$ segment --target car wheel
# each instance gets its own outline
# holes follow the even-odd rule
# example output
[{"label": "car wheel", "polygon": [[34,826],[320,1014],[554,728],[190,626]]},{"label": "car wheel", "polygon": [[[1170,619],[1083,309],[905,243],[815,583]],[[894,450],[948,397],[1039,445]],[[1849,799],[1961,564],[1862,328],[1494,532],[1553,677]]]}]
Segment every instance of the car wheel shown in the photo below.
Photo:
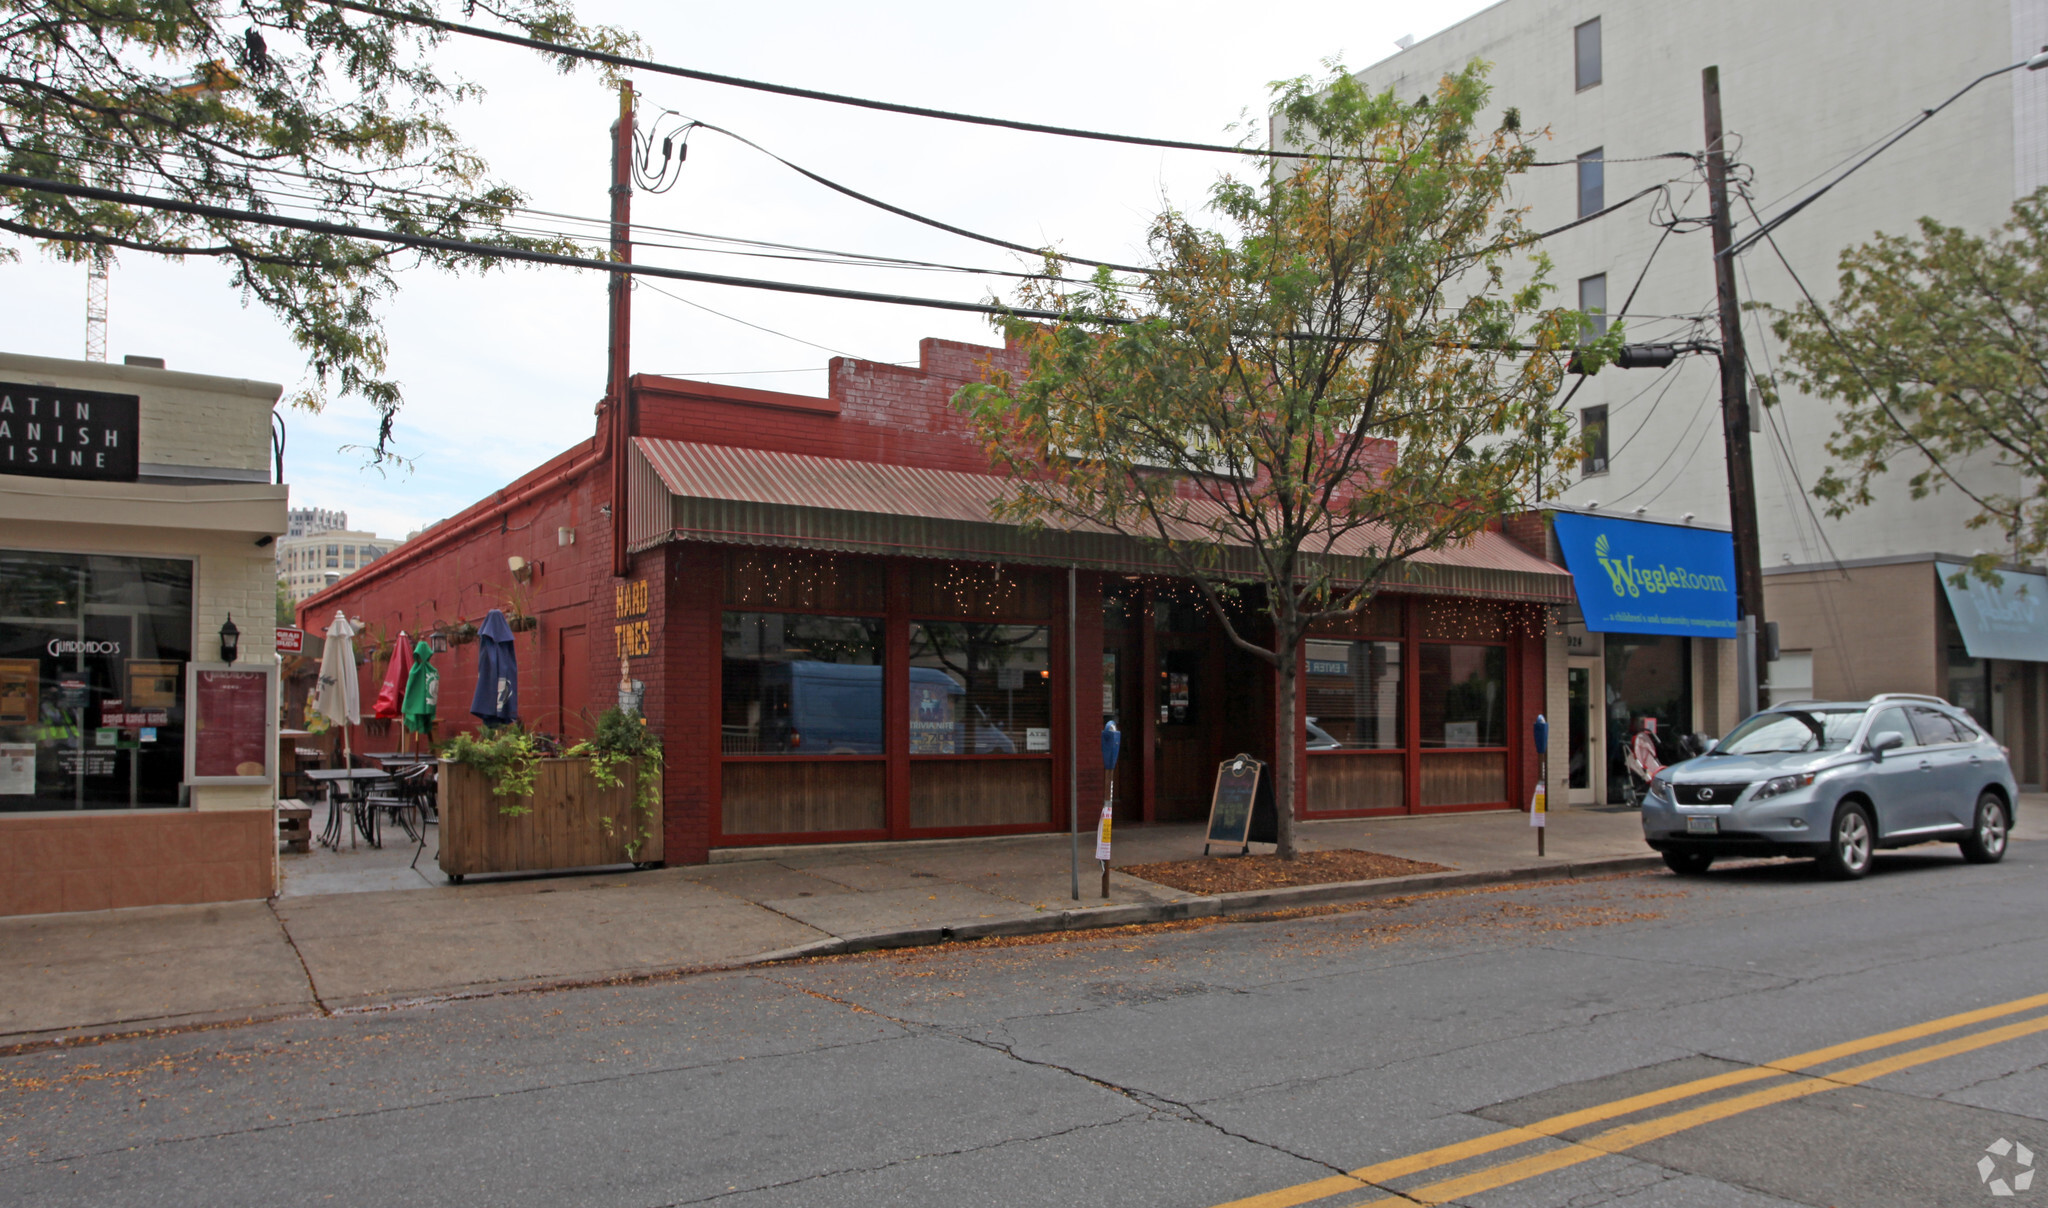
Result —
[{"label": "car wheel", "polygon": [[1839,879],[1855,879],[1866,875],[1871,868],[1875,844],[1874,828],[1866,808],[1856,802],[1845,802],[1838,806],[1831,828],[1828,847],[1820,862],[1830,875]]},{"label": "car wheel", "polygon": [[1712,855],[1698,852],[1675,851],[1662,852],[1662,859],[1674,873],[1683,876],[1698,876],[1707,872],[1716,858]]},{"label": "car wheel", "polygon": [[1967,862],[1983,864],[1994,863],[2002,859],[2007,847],[2009,825],[2001,799],[1995,793],[1985,792],[1978,798],[1973,827],[1969,835],[1959,842],[1962,853]]}]

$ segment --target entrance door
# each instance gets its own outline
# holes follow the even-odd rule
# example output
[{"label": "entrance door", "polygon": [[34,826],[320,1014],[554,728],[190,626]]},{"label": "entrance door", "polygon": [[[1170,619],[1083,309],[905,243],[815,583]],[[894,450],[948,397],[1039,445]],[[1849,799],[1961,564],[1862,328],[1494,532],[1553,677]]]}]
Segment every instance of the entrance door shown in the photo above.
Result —
[{"label": "entrance door", "polygon": [[1595,687],[1600,681],[1598,660],[1573,659],[1568,662],[1568,708],[1566,744],[1568,802],[1573,805],[1593,805],[1599,801],[1604,772],[1604,711],[1596,706]]},{"label": "entrance door", "polygon": [[1162,822],[1202,817],[1207,807],[1207,774],[1214,762],[1212,734],[1221,703],[1209,664],[1211,652],[1203,634],[1158,633],[1156,744],[1158,774],[1154,816]]},{"label": "entrance door", "polygon": [[586,626],[568,626],[559,630],[557,678],[559,717],[559,731],[564,739],[587,737],[589,732],[588,712],[593,704],[590,691],[590,653]]}]

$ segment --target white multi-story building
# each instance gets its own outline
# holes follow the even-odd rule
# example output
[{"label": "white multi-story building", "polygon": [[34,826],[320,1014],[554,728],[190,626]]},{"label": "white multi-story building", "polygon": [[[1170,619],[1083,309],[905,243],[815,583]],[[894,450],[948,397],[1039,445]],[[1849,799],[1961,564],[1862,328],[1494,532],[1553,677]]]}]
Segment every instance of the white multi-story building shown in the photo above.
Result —
[{"label": "white multi-story building", "polygon": [[[1532,231],[1554,228],[1653,186],[1668,185],[1666,212],[1692,221],[1667,238],[1648,199],[1545,241],[1561,299],[1625,323],[1629,341],[1719,340],[1703,175],[1692,162],[1650,156],[1704,149],[1702,69],[1715,66],[1741,194],[1733,202],[1737,239],[1980,75],[2025,60],[2048,42],[2048,0],[1982,0],[1933,10],[1892,0],[1800,4],[1737,0],[1705,9],[1671,0],[1505,0],[1358,73],[1367,84],[1417,98],[1475,58],[1492,64],[1489,127],[1512,105],[1528,129],[1548,131],[1541,158],[1566,164],[1532,170],[1514,186]],[[1825,445],[1834,428],[1830,403],[1791,393],[1752,424],[1767,618],[1778,623],[1783,658],[1764,669],[1771,696],[1858,698],[1885,691],[1935,692],[1967,707],[2011,747],[2021,781],[2042,784],[2048,675],[2034,659],[2048,658],[2048,607],[1995,641],[1984,630],[2025,584],[2037,606],[2048,579],[2008,575],[2005,593],[1945,587],[1960,562],[1996,539],[1966,525],[1973,508],[1953,491],[1914,501],[1906,484],[1914,469],[1901,458],[1874,505],[1831,521],[1808,490],[1830,461]],[[1985,81],[1795,217],[1737,263],[1741,298],[1789,309],[1802,299],[1798,280],[1825,302],[1833,297],[1839,253],[1879,232],[1913,235],[1922,216],[1985,233],[2008,219],[2013,201],[2048,183],[2048,74],[2020,70]],[[1579,511],[1726,526],[1729,512],[1715,359],[1695,355],[1665,370],[1606,371],[1585,382],[1570,402],[1596,447],[1557,503]],[[1671,697],[1670,723],[1707,730],[1727,717],[1728,652],[1577,632],[1570,664],[1572,743],[1595,754],[1572,786],[1581,800],[1599,794],[1622,728],[1637,723],[1639,693]],[[1782,345],[1753,311],[1744,328],[1751,371],[1765,376],[1781,369]],[[1637,664],[1660,668],[1660,684],[1631,683]]]},{"label": "white multi-story building", "polygon": [[[284,583],[289,600],[295,604],[387,554],[401,545],[400,541],[342,527],[337,529],[316,528],[304,534],[283,537],[276,544],[277,577]],[[339,518],[342,525],[346,524],[346,513],[326,513]],[[294,511],[294,527],[298,522],[298,511]]]}]

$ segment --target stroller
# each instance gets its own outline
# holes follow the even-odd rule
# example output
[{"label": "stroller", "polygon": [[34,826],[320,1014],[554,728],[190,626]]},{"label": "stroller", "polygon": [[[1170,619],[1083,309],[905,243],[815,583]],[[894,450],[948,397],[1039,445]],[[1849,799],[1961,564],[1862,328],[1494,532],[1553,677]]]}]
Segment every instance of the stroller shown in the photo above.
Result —
[{"label": "stroller", "polygon": [[1624,746],[1623,756],[1626,778],[1623,787],[1625,801],[1629,808],[1639,809],[1650,782],[1665,766],[1658,749],[1654,718],[1646,717],[1639,720],[1637,731]]}]

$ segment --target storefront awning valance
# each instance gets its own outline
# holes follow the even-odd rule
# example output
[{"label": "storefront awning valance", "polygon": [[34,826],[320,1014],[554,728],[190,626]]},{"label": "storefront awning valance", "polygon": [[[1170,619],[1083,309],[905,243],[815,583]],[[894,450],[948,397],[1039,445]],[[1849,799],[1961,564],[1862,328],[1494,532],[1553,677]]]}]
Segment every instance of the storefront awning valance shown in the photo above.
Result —
[{"label": "storefront awning valance", "polygon": [[[990,475],[645,437],[636,438],[628,522],[634,549],[678,540],[875,554],[1078,567],[1116,573],[1173,573],[1165,554],[1144,542],[1106,531],[1028,529],[993,516],[992,505],[1006,490],[1002,478]],[[1557,603],[1571,599],[1569,576],[1496,533],[1483,533],[1461,546],[1415,558],[1394,582],[1409,590]]]},{"label": "storefront awning valance", "polygon": [[1972,575],[1961,588],[1950,580],[1964,568],[1937,563],[1946,596],[1970,657],[2048,662],[2048,576],[2008,571],[2000,572],[2001,583],[1996,586]]},{"label": "storefront awning valance", "polygon": [[1734,550],[1730,532],[1583,514],[1558,513],[1553,524],[1573,580],[1589,632],[1664,634],[1730,639],[1737,636]]}]

